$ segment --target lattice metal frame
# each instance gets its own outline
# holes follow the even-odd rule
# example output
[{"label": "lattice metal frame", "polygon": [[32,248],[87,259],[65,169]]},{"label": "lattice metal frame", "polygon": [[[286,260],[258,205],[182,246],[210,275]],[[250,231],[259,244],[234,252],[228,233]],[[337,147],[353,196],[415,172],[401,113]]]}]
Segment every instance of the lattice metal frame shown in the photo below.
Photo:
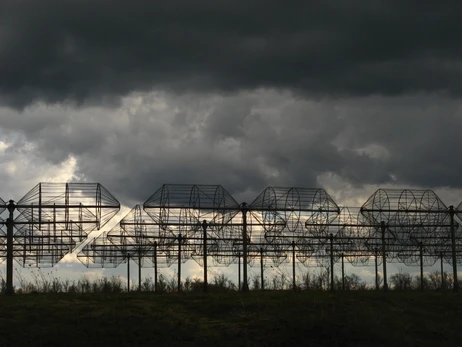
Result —
[{"label": "lattice metal frame", "polygon": [[[1,223],[6,226],[6,250],[3,254],[7,260],[7,294],[13,294],[13,261],[15,260],[23,266],[31,266],[42,267],[53,266],[85,239],[89,233],[102,227],[119,211],[120,205],[116,198],[99,183],[39,183],[16,203],[12,200],[0,207],[3,211],[8,208],[9,218]],[[14,214],[16,210],[18,214],[15,219]]]}]

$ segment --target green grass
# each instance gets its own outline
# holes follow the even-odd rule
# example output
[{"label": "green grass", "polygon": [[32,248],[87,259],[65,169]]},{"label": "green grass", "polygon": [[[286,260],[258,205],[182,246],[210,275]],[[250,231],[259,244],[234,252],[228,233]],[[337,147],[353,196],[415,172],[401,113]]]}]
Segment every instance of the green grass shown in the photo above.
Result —
[{"label": "green grass", "polygon": [[0,297],[0,346],[128,346],[151,345],[206,346],[341,346],[462,346],[462,332],[460,318],[462,311],[462,296],[450,293],[432,292],[336,292],[302,292],[274,291],[276,292],[226,293],[213,293],[206,295],[198,293],[176,294],[133,293],[111,294],[32,294]]}]

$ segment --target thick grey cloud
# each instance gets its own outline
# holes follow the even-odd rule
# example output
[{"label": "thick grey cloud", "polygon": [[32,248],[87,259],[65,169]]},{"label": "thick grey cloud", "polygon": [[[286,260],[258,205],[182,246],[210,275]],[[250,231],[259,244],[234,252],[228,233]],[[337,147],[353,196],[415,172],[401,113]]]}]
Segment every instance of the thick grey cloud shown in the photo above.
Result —
[{"label": "thick grey cloud", "polygon": [[161,89],[184,93],[192,91],[229,92],[263,87],[288,89],[316,97],[361,96],[376,94],[393,95],[420,92],[439,92],[458,97],[461,92],[461,49],[460,42],[462,4],[458,1],[431,2],[413,1],[357,1],[347,4],[343,1],[301,1],[288,3],[279,1],[160,1],[71,0],[17,1],[7,0],[0,3],[0,103],[21,108],[36,101],[78,104],[111,104],[132,92]]},{"label": "thick grey cloud", "polygon": [[[0,109],[0,116],[5,143],[15,143],[14,148],[44,166],[56,167],[75,157],[74,179],[100,182],[129,206],[143,202],[164,183],[222,184],[239,200],[251,200],[268,185],[315,187],[322,185],[335,189],[334,194],[342,190],[341,183],[356,191],[365,186],[394,186],[437,188],[445,187],[462,188],[460,177],[462,166],[455,156],[462,143],[458,132],[462,124],[462,106],[458,100],[434,95],[426,95],[395,97],[372,97],[317,100],[304,99],[274,90],[257,90],[238,94],[195,93],[179,95],[162,92],[135,94],[123,99],[119,108],[91,107],[77,109],[59,105],[37,105],[20,112],[9,109]],[[332,186],[326,178],[330,176],[334,177]]]}]

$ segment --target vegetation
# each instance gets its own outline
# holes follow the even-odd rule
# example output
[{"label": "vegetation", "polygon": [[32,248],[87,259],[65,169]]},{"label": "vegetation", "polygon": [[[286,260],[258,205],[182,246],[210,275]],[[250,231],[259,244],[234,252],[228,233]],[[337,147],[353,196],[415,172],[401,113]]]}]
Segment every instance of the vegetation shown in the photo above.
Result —
[{"label": "vegetation", "polygon": [[242,293],[230,291],[205,294],[195,292],[166,294],[140,293],[56,294],[32,294],[0,297],[0,346],[41,345],[96,346],[145,345],[207,345],[216,344],[222,346],[287,345],[340,346],[432,346],[436,345],[459,346],[462,336],[458,320],[462,306],[461,296],[446,292],[397,292],[355,291],[331,293],[327,291],[273,291]]},{"label": "vegetation", "polygon": [[[202,282],[198,279],[186,279],[182,285],[183,293],[166,293],[176,291],[176,279],[159,277],[159,294],[152,293],[153,283],[147,278],[142,285],[142,292],[124,293],[125,285],[119,277],[103,278],[92,282],[84,277],[76,281],[59,281],[36,272],[35,283],[22,283],[15,296],[0,296],[0,346],[41,346],[46,345],[91,346],[158,345],[199,346],[216,344],[220,346],[297,345],[328,346],[432,346],[436,345],[459,346],[462,339],[462,331],[459,326],[459,317],[462,310],[462,296],[445,290],[411,291],[416,280],[411,277],[410,291],[402,290],[394,279],[408,279],[407,275],[400,273],[398,277],[390,277],[391,287],[397,289],[387,293],[371,290],[357,276],[351,275],[346,280],[348,290],[331,292],[325,290],[324,278],[310,274],[300,279],[297,290],[277,290],[279,286],[291,286],[285,277],[268,281],[268,288],[276,290],[260,291],[254,280],[251,293],[236,292],[236,285],[221,274],[210,279],[209,293],[202,294]],[[335,284],[336,288],[341,288],[343,282],[337,278]],[[430,273],[428,283],[432,283]]]},{"label": "vegetation", "polygon": [[[32,281],[27,281],[18,270],[15,276],[20,285],[15,290],[16,294],[41,293],[61,293],[76,294],[99,293],[120,293],[128,291],[126,280],[118,276],[104,277],[92,280],[84,276],[77,280],[63,280],[53,274],[53,270],[47,273],[39,269],[32,271]],[[391,275],[388,279],[389,289],[399,291],[422,290],[421,285],[423,281],[423,291],[451,291],[453,287],[453,278],[451,274],[438,272],[426,273],[422,282],[419,275],[414,276],[401,271]],[[330,290],[330,276],[328,272],[308,272],[302,273],[296,282],[296,291],[313,291]],[[376,289],[375,285],[367,284],[355,273],[345,275],[343,279],[339,275],[334,276],[334,287],[336,291],[343,290],[347,291],[356,290],[372,290]],[[281,290],[292,290],[292,279],[285,273],[281,271],[270,278],[265,278],[264,289],[276,291]],[[212,292],[238,291],[238,285],[222,274],[217,274],[209,280],[208,289]],[[158,278],[157,291],[163,293],[170,293],[177,292],[178,287],[177,277],[173,276],[169,278],[161,273]],[[193,278],[187,277],[181,284],[181,292],[201,292],[203,288],[202,278]],[[139,288],[137,283],[131,283],[131,291],[153,292],[155,288],[153,278],[146,277]],[[247,280],[251,290],[258,291],[262,290],[261,279],[260,275],[255,275]],[[0,293],[4,293],[6,288],[4,278],[0,272]],[[382,289],[383,279],[379,278],[379,289]],[[462,281],[459,281],[459,288],[462,288]]]}]

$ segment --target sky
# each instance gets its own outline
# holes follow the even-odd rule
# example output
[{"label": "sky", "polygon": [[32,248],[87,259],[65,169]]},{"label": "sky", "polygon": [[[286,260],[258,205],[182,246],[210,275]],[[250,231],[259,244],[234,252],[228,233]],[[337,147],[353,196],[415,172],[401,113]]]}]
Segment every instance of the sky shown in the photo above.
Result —
[{"label": "sky", "polygon": [[379,187],[432,188],[447,205],[458,205],[462,200],[462,164],[457,154],[462,145],[462,95],[461,1],[440,2],[360,0],[348,4],[343,1],[249,1],[173,0],[169,1],[71,0],[3,0],[0,6],[0,198],[17,201],[39,182],[99,182],[116,196],[126,209],[143,202],[164,183],[220,184],[240,202],[250,202],[267,186],[323,187],[340,205],[359,206]]}]

